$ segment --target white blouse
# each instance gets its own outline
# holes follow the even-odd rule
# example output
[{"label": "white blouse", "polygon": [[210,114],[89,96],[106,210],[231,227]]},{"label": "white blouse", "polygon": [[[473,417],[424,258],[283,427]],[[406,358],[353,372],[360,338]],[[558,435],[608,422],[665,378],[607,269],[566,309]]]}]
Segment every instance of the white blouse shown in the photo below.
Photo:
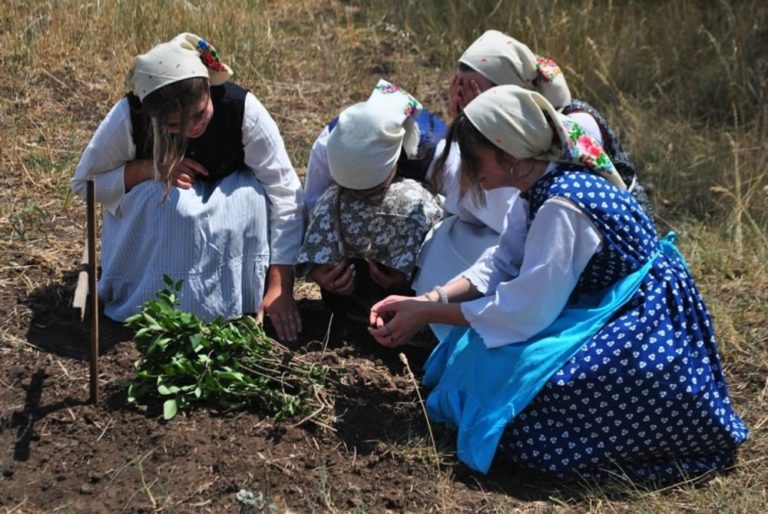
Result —
[{"label": "white blouse", "polygon": [[[517,233],[524,232],[527,228],[527,202],[519,196],[520,192],[516,188],[508,187],[485,191],[485,205],[477,205],[471,194],[460,194],[460,168],[461,164],[459,144],[453,141],[445,166],[440,194],[444,195],[444,209],[449,214],[455,214],[463,221],[474,224],[487,226],[500,234],[505,230],[505,226]],[[602,145],[603,141],[599,127],[593,117],[587,113],[577,112],[567,116],[578,123]],[[429,180],[434,172],[435,163],[445,148],[446,140],[441,140],[437,145],[434,159],[427,174]],[[522,247],[522,239],[517,241]]]},{"label": "white blouse", "polygon": [[[478,205],[471,193],[461,194],[460,187],[460,168],[461,164],[459,144],[455,141],[452,145],[444,167],[441,188],[438,193],[444,196],[444,208],[447,214],[456,214],[460,220],[471,224],[488,226],[496,232],[501,233],[504,229],[504,224],[512,222],[515,227],[524,231],[527,223],[527,203],[519,197],[520,192],[515,188],[507,187],[484,191],[485,205]],[[431,179],[436,162],[445,149],[446,140],[441,140],[436,147],[435,157],[427,173],[427,179]],[[514,212],[514,216],[506,216],[511,208]]]},{"label": "white blouse", "polygon": [[[245,101],[242,130],[245,163],[263,186],[269,203],[270,251],[270,263],[293,265],[302,239],[304,220],[304,199],[300,181],[291,163],[276,124],[260,101],[250,91],[246,96]],[[124,179],[125,163],[135,159],[136,149],[132,136],[132,127],[128,99],[122,98],[110,111],[101,123],[83,154],[70,183],[73,192],[85,200],[87,180],[94,179],[95,200],[115,216],[120,217],[120,207],[125,194]]]},{"label": "white blouse", "polygon": [[320,197],[333,182],[330,173],[327,158],[327,144],[330,133],[329,127],[326,125],[323,130],[314,143],[311,150],[305,177],[304,194],[308,213],[310,213]]},{"label": "white blouse", "polygon": [[589,261],[602,245],[602,237],[584,213],[564,197],[556,197],[546,200],[536,214],[525,241],[519,274],[515,275],[518,250],[515,246],[516,238],[508,239],[506,230],[501,236],[499,246],[491,253],[485,255],[462,275],[486,296],[460,304],[462,313],[473,329],[481,335],[486,346],[490,348],[527,340],[551,324],[563,309]]}]

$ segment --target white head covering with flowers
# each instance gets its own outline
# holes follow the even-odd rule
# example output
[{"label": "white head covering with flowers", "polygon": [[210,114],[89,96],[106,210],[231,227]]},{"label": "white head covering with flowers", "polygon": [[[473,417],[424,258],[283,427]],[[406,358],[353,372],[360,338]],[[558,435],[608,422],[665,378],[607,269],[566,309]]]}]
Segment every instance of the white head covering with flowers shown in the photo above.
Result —
[{"label": "white head covering with flowers", "polygon": [[505,152],[519,159],[531,158],[535,160],[571,163],[586,167],[592,172],[605,178],[624,191],[626,187],[610,159],[597,141],[587,134],[580,125],[557,112],[550,102],[540,94],[514,85],[493,87],[479,95],[464,109],[464,114],[475,127],[491,142]]},{"label": "white head covering with flowers", "polygon": [[541,93],[556,109],[560,110],[571,102],[571,94],[562,72],[558,65],[551,59],[540,56],[532,52],[528,46],[501,32],[494,30],[488,30],[469,46],[458,61],[468,66],[478,72],[496,85],[514,85]]},{"label": "white head covering with flowers", "polygon": [[422,109],[422,105],[412,96],[397,86],[381,79],[367,101],[350,106],[341,113],[337,124],[329,136],[327,146],[327,155],[330,173],[334,181],[339,185],[349,189],[360,190],[369,189],[383,183],[390,175],[396,164],[402,149],[410,159],[417,156],[420,133],[415,118]]},{"label": "white head covering with flowers", "polygon": [[126,77],[126,84],[141,101],[149,94],[158,89],[169,84],[194,77],[204,77],[209,79],[211,85],[220,85],[226,82],[233,74],[232,69],[221,61],[219,55],[213,46],[204,39],[191,33],[181,33],[172,40],[155,46],[146,53],[136,57],[133,65]]}]

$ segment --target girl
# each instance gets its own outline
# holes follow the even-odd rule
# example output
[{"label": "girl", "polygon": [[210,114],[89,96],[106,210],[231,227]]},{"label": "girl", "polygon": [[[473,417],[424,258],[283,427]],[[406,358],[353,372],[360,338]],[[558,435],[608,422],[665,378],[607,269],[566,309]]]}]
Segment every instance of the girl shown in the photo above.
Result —
[{"label": "girl", "polygon": [[406,92],[381,79],[368,100],[345,109],[327,140],[326,150],[330,176],[334,183],[320,197],[315,205],[298,259],[300,274],[308,273],[321,287],[324,300],[331,310],[350,314],[353,318],[366,322],[369,308],[376,301],[393,292],[408,293],[418,250],[427,232],[441,215],[441,208],[431,194],[417,181],[400,176],[399,172],[419,156],[420,129],[417,121],[422,105]]},{"label": "girl", "polygon": [[206,40],[186,32],[138,57],[126,79],[131,92],[118,102],[102,122],[78,164],[71,186],[74,192],[84,198],[87,180],[94,180],[96,199],[104,208],[102,235],[102,272],[99,289],[106,315],[119,322],[133,314],[163,286],[163,274],[184,282],[179,307],[209,320],[219,316],[230,318],[253,312],[270,316],[280,339],[295,339],[302,325],[293,295],[293,268],[303,229],[303,198],[300,183],[288,157],[276,125],[261,103],[248,91],[227,81],[233,73]]},{"label": "girl", "polygon": [[371,333],[384,346],[397,346],[427,322],[458,324],[433,352],[426,365],[425,384],[433,388],[427,402],[432,419],[457,425],[459,458],[475,469],[486,472],[498,447],[519,464],[542,472],[588,476],[627,476],[634,479],[659,479],[700,474],[726,467],[748,431],[731,406],[716,347],[712,321],[684,260],[669,237],[659,242],[651,220],[637,204],[601,147],[579,126],[560,114],[542,95],[514,86],[499,86],[480,94],[453,123],[447,141],[459,143],[467,181],[473,189],[516,188],[528,196],[530,227],[519,272],[511,265],[506,231],[493,254],[464,272],[460,278],[416,298],[388,297],[370,310]]},{"label": "girl", "polygon": [[[645,210],[650,213],[650,205],[643,189],[636,179],[634,165],[622,147],[612,128],[596,109],[585,102],[573,99],[562,71],[553,60],[534,54],[528,46],[498,31],[489,30],[472,43],[458,60],[457,71],[449,91],[449,112],[454,120],[476,96],[495,85],[515,85],[541,93],[557,109],[579,124],[605,148],[627,187],[631,190]],[[511,225],[507,229],[507,237],[515,237],[519,244],[510,246],[510,250],[520,253],[526,234],[525,203],[514,188],[502,188],[481,193],[475,198],[465,193],[459,181],[461,160],[457,145],[452,146],[441,143],[437,148],[437,154],[442,156],[436,163],[430,176],[433,189],[445,195],[445,207],[450,216],[436,227],[428,237],[419,258],[419,269],[413,285],[414,290],[419,294],[430,290],[434,285],[446,282],[474,262],[484,251],[495,246],[505,221]],[[433,326],[439,336],[445,334],[445,328]],[[505,215],[510,208],[514,211],[510,216]]]},{"label": "girl", "polygon": [[[408,158],[404,156],[399,163],[397,173],[399,177],[413,179],[420,182],[427,182],[426,175],[434,157],[436,145],[444,138],[447,132],[447,126],[438,116],[422,107],[413,117],[419,129],[418,158]],[[319,198],[333,182],[330,172],[327,153],[328,139],[340,120],[337,116],[326,126],[313,144],[308,162],[304,188],[306,206],[310,212]]]},{"label": "girl", "polygon": [[452,84],[449,108],[454,118],[479,93],[495,85],[515,85],[539,92],[558,110],[580,124],[599,142],[613,162],[628,189],[633,193],[644,208],[650,213],[650,205],[644,190],[637,180],[635,166],[608,122],[597,110],[585,101],[573,98],[560,67],[551,59],[534,54],[528,46],[507,35],[495,30],[488,30],[469,46],[459,60],[457,73]]}]

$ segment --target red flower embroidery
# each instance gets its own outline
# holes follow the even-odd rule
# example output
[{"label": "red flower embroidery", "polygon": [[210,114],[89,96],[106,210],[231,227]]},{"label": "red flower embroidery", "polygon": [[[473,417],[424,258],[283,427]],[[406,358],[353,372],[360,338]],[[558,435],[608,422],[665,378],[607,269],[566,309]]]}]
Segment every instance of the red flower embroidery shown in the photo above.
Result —
[{"label": "red flower embroidery", "polygon": [[597,143],[594,139],[587,135],[582,135],[578,141],[579,146],[581,146],[585,154],[596,158],[600,156],[603,152],[602,148]]}]

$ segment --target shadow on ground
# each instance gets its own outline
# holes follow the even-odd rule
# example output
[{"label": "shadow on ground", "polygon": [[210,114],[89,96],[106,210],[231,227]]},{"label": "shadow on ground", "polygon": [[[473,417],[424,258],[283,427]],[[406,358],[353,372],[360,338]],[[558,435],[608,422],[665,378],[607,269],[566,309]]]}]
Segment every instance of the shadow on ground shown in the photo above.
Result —
[{"label": "shadow on ground", "polygon": [[[26,334],[27,341],[42,351],[80,360],[88,360],[90,343],[90,311],[86,311],[82,320],[80,310],[72,308],[72,300],[78,273],[74,271],[64,277],[62,282],[55,282],[35,290],[21,301],[33,312]],[[99,311],[99,322],[100,353],[106,353],[112,350],[117,343],[132,340],[133,332],[122,324],[111,320]]]}]

